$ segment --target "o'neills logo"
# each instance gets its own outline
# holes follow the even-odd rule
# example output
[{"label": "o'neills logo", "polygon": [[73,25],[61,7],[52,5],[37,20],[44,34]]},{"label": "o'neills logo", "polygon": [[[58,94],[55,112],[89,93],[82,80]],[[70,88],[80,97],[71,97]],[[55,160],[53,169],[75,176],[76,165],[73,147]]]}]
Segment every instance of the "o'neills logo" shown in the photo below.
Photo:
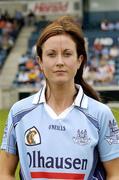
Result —
[{"label": "o'neills logo", "polygon": [[69,169],[82,170],[86,170],[87,168],[88,160],[86,159],[75,158],[67,157],[54,157],[50,156],[46,157],[42,156],[40,151],[33,151],[31,152],[27,152],[29,167],[32,168],[47,168],[64,169]]}]

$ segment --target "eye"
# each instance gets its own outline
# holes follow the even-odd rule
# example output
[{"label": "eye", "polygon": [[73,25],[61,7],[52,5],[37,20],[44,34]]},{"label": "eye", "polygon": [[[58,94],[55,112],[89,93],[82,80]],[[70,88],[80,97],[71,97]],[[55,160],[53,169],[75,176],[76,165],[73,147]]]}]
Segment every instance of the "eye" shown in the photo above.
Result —
[{"label": "eye", "polygon": [[72,53],[70,52],[64,52],[64,57],[68,57],[72,56]]},{"label": "eye", "polygon": [[52,50],[50,50],[46,52],[46,54],[48,57],[52,57],[52,58],[56,56],[56,51]]},{"label": "eye", "polygon": [[47,53],[47,56],[50,57],[55,57],[56,55],[56,53],[54,52],[51,52]]}]

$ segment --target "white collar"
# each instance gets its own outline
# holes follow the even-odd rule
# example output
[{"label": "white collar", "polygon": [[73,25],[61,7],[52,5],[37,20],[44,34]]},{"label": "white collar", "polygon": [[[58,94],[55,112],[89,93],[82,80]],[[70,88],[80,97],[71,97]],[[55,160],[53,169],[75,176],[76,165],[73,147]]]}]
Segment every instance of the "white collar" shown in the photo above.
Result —
[{"label": "white collar", "polygon": [[[88,104],[88,97],[85,95],[81,86],[76,84],[76,88],[79,89],[78,93],[73,103],[74,106],[77,106],[82,108],[86,108],[87,110]],[[32,103],[35,104],[37,104],[46,103],[45,94],[46,85],[44,85],[40,90],[39,92],[35,94],[34,98]]]}]

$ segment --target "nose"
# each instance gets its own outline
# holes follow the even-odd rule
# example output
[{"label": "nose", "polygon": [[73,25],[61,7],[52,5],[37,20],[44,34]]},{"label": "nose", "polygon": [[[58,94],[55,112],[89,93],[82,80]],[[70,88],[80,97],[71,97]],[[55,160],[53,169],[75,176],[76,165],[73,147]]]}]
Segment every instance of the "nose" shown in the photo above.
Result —
[{"label": "nose", "polygon": [[62,55],[58,55],[56,63],[57,66],[63,66],[64,64],[63,58]]}]

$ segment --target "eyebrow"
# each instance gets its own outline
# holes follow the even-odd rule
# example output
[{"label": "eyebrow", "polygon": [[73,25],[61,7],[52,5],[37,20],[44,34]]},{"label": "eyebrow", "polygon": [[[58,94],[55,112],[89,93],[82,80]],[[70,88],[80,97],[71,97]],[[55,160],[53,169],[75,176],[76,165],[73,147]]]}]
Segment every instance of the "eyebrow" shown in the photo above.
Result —
[{"label": "eyebrow", "polygon": [[[45,50],[46,52],[51,51],[57,51],[54,49],[47,49]],[[71,49],[63,49],[63,51],[74,51]]]}]

